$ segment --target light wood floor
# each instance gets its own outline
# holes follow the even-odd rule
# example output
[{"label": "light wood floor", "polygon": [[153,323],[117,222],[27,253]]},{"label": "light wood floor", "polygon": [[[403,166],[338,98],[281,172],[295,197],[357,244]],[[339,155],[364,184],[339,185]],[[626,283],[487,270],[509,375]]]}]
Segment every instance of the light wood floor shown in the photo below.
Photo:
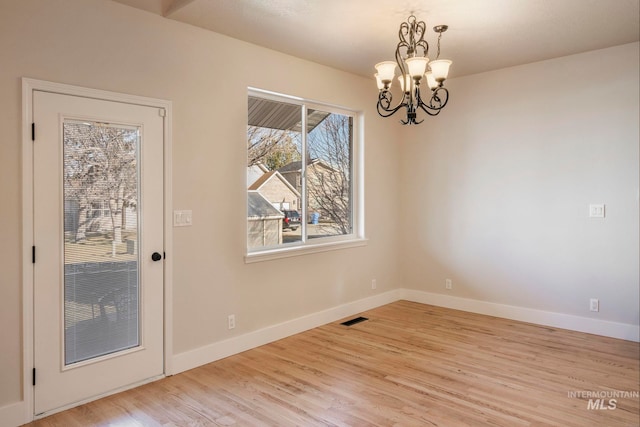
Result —
[{"label": "light wood floor", "polygon": [[[589,409],[588,397],[571,397],[570,392],[639,392],[639,343],[630,342],[402,301],[363,313],[369,320],[350,327],[332,323],[208,365],[54,415],[30,424],[34,426],[166,426],[480,426],[489,425],[508,426],[545,425],[568,426],[640,426],[639,398],[616,398],[615,409]],[[606,397],[603,407],[610,407]]]}]

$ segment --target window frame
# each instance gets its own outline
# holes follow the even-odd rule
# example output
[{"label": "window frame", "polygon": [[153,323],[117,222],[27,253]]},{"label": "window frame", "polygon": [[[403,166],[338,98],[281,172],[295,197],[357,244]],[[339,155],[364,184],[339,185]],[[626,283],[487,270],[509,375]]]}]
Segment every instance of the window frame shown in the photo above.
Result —
[{"label": "window frame", "polygon": [[[302,161],[302,185],[300,209],[301,220],[301,240],[280,245],[275,247],[261,248],[250,250],[247,230],[245,226],[245,262],[250,263],[354,247],[363,246],[367,244],[364,231],[364,112],[335,105],[250,87],[246,98],[253,97],[300,106],[301,110],[301,128],[306,130],[307,109],[321,110],[328,113],[345,115],[352,118],[352,138],[350,170],[351,180],[351,217],[352,225],[350,234],[308,238],[306,223],[307,212],[306,165]],[[301,147],[303,159],[308,151],[306,131],[301,133],[302,143]],[[246,207],[248,210],[248,202],[245,196]],[[246,119],[246,128],[248,128],[248,116]],[[248,188],[245,184],[245,194]]]}]

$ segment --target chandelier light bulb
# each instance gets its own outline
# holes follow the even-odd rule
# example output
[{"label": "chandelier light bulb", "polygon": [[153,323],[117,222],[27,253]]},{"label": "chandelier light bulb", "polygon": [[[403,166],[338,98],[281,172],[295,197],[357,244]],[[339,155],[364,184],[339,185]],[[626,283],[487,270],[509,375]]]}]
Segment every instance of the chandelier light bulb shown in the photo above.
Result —
[{"label": "chandelier light bulb", "polygon": [[419,81],[425,73],[427,65],[429,58],[425,57],[413,57],[405,60],[408,68],[408,72],[411,77]]},{"label": "chandelier light bulb", "polygon": [[378,73],[374,73],[376,74],[374,75],[376,79],[377,86],[379,90],[383,90],[384,88],[384,84],[381,80]]},{"label": "chandelier light bulb", "polygon": [[411,89],[411,84],[412,80],[410,75],[407,74],[405,75],[398,76],[398,81],[399,81],[402,92],[407,93],[409,93]]},{"label": "chandelier light bulb", "polygon": [[384,83],[390,83],[393,79],[395,74],[395,70],[397,63],[393,61],[384,61],[375,65],[376,70],[380,80]]},{"label": "chandelier light bulb", "polygon": [[429,65],[433,74],[434,79],[439,83],[445,80],[448,76],[449,68],[453,61],[447,60],[433,60]]},{"label": "chandelier light bulb", "polygon": [[428,71],[425,75],[428,87],[432,90],[438,87],[438,83],[435,79],[432,72],[430,71]]}]

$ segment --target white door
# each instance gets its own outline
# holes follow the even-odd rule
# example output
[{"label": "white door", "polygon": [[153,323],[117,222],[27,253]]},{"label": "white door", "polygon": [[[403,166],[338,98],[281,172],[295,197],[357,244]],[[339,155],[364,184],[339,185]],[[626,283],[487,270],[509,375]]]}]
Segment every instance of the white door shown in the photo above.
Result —
[{"label": "white door", "polygon": [[35,124],[35,138],[33,143],[34,245],[34,359],[35,371],[34,412],[37,416],[163,375],[163,110],[153,107],[39,91],[33,93],[33,120]]}]

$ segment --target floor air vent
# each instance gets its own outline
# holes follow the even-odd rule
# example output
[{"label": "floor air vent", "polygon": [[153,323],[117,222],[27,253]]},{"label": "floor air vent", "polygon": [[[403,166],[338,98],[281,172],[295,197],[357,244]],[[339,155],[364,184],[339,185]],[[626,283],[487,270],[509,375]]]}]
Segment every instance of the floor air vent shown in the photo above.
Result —
[{"label": "floor air vent", "polygon": [[355,318],[341,323],[341,325],[350,326],[368,320],[368,318],[362,317],[357,317]]}]

